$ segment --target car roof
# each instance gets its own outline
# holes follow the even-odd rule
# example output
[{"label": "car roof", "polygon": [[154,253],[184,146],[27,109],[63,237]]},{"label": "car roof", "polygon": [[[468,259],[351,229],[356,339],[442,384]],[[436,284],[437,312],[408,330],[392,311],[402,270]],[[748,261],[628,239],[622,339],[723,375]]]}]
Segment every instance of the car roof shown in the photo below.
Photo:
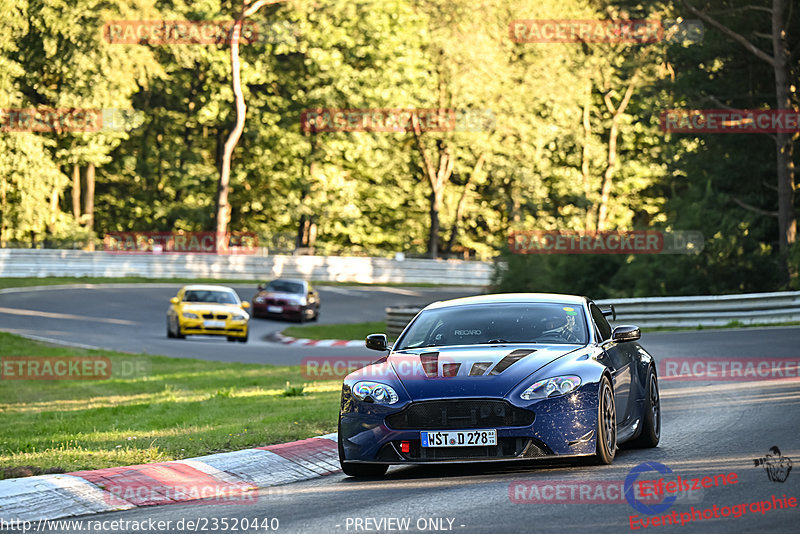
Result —
[{"label": "car roof", "polygon": [[182,288],[185,290],[189,290],[218,291],[231,291],[235,292],[232,288],[225,286],[219,285],[197,284],[187,285]]},{"label": "car roof", "polygon": [[527,302],[548,303],[560,303],[582,305],[586,302],[586,298],[581,296],[560,294],[542,293],[507,293],[503,294],[494,294],[466,297],[435,302],[427,306],[425,309],[434,309],[481,304],[523,303]]}]

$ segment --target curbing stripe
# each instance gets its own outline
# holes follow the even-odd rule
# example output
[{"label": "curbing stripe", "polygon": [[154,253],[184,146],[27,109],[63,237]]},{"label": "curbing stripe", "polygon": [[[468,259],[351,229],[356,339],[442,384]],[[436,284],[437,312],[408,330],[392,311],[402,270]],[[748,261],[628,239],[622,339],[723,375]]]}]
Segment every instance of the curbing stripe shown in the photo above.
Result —
[{"label": "curbing stripe", "polygon": [[321,476],[330,474],[339,470],[338,459],[338,445],[328,439],[311,438],[296,442],[270,446],[262,448],[300,465]]},{"label": "curbing stripe", "polygon": [[333,433],[294,442],[176,461],[77,472],[61,475],[45,475],[14,479],[0,480],[0,518],[6,522],[17,519],[31,521],[53,519],[154,505],[185,503],[208,504],[213,497],[218,504],[251,504],[258,496],[257,489],[306,480],[338,472],[337,434]]},{"label": "curbing stripe", "polygon": [[35,521],[41,519],[50,519],[134,508],[133,504],[118,502],[112,505],[106,497],[110,494],[78,476],[58,474],[60,475],[44,475],[0,481],[0,519],[6,521],[17,520]]},{"label": "curbing stripe", "polygon": [[318,347],[360,347],[364,345],[364,340],[344,340],[332,339],[316,340],[305,338],[297,338],[286,336],[279,332],[274,332],[267,337],[266,340],[287,345],[315,346]]}]

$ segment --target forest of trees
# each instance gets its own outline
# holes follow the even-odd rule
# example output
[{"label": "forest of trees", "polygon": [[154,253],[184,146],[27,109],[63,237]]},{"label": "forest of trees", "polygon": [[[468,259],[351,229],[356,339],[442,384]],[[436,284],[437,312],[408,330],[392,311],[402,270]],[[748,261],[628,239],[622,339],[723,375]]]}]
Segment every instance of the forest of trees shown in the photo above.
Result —
[{"label": "forest of trees", "polygon": [[[496,283],[500,289],[590,293],[593,297],[747,292],[799,288],[800,247],[795,243],[797,203],[793,147],[800,133],[665,133],[658,124],[662,111],[677,109],[799,109],[800,8],[795,0],[301,0],[126,0],[0,0],[0,109],[98,109],[113,113],[122,127],[90,131],[19,132],[0,129],[0,247],[100,247],[105,233],[125,231],[213,231],[220,228],[256,233],[270,252],[302,251],[323,254],[498,259]],[[511,231],[540,230],[600,231],[639,229],[703,232],[704,251],[693,255],[517,255],[508,253],[507,238]],[[443,109],[482,115],[482,127],[439,131],[413,127],[401,132],[331,132],[302,127],[309,109]],[[211,44],[114,43],[102,29],[109,21],[168,20],[233,21],[238,18],[258,27],[257,39]],[[654,42],[531,43],[514,38],[513,20],[661,20],[665,33]],[[237,114],[235,75],[241,78],[241,101]]]}]

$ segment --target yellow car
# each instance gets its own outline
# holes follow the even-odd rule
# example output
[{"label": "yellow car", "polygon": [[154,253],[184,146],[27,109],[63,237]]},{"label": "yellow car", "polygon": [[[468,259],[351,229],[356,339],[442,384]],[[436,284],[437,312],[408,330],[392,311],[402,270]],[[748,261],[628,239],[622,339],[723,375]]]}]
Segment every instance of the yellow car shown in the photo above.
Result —
[{"label": "yellow car", "polygon": [[249,302],[242,302],[235,291],[228,287],[213,285],[186,285],[178,292],[177,296],[170,299],[170,306],[167,312],[167,337],[183,339],[187,335],[225,335],[228,341],[248,342],[248,323],[250,316],[244,309],[250,307]]}]

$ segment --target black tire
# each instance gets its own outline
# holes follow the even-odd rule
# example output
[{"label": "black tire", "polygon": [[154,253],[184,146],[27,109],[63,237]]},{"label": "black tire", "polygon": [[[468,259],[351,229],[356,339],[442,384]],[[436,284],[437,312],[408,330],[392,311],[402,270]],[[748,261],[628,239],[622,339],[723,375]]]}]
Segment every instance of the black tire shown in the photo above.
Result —
[{"label": "black tire", "polygon": [[314,313],[311,319],[313,321],[317,321],[319,317],[319,308],[317,308]]},{"label": "black tire", "polygon": [[180,327],[180,323],[177,318],[176,318],[174,322],[175,326],[174,337],[178,339],[185,339],[185,335],[181,333]]},{"label": "black tire", "polygon": [[593,457],[594,464],[607,465],[612,463],[616,453],[616,412],[614,394],[609,379],[604,376],[601,381],[598,391],[598,419],[596,433],[596,453]]},{"label": "black tire", "polygon": [[230,342],[235,342],[239,339],[237,337],[231,336],[227,336],[227,341]]},{"label": "black tire", "polygon": [[652,448],[658,445],[660,438],[661,422],[660,395],[655,370],[651,367],[648,371],[648,380],[646,393],[647,399],[643,420],[643,424],[640,435],[629,443],[630,448]]},{"label": "black tire", "polygon": [[338,438],[338,450],[340,466],[344,474],[351,477],[362,478],[371,478],[382,477],[388,471],[388,465],[382,464],[372,464],[350,463],[344,461],[344,457],[343,444],[341,436],[341,428],[339,425]]},{"label": "black tire", "polygon": [[241,343],[247,343],[249,336],[249,331],[248,333],[245,337],[241,338],[237,338],[237,342],[238,341]]},{"label": "black tire", "polygon": [[175,334],[173,333],[171,328],[170,326],[170,322],[169,317],[167,317],[166,324],[166,330],[167,338],[175,338]]}]

